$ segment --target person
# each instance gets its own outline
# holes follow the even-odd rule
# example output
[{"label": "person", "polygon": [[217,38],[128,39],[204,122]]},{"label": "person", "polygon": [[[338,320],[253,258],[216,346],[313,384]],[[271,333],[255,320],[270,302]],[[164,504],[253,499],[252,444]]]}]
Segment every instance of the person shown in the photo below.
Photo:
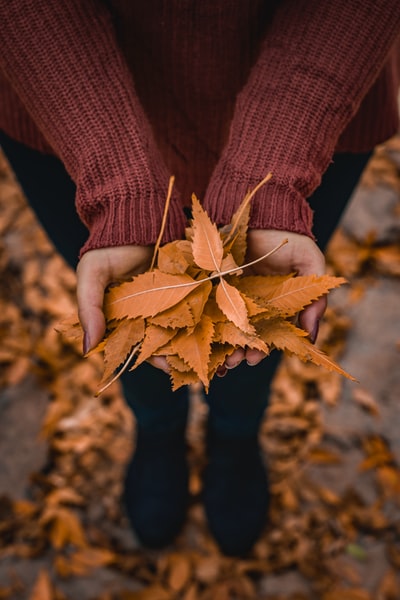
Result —
[{"label": "person", "polygon": [[[375,146],[398,132],[396,45],[400,27],[400,5],[397,0],[334,1],[326,3],[315,0],[183,1],[71,0],[11,0],[0,4],[1,67],[0,90],[0,143],[29,201],[60,252],[77,271],[77,300],[86,353],[103,337],[105,326],[102,305],[105,287],[146,270],[160,229],[169,176],[176,176],[163,242],[182,238],[186,221],[184,209],[195,192],[215,224],[226,225],[247,191],[272,172],[272,180],[258,191],[252,203],[248,245],[249,259],[263,255],[286,236],[290,242],[258,267],[259,273],[325,273],[323,251]],[[268,401],[269,386],[280,358],[276,351],[267,357],[243,347],[228,357],[205,398],[208,404],[207,451],[203,497],[210,530],[223,553],[240,557],[250,552],[267,521],[269,498],[268,475],[259,452],[258,432]],[[189,390],[172,391],[163,360],[156,359],[123,377],[123,393],[136,418],[136,447],[126,473],[124,503],[132,526],[144,546],[161,547],[172,542],[184,523],[189,499],[185,439]],[[323,298],[300,313],[300,324],[315,341],[326,304]]]}]

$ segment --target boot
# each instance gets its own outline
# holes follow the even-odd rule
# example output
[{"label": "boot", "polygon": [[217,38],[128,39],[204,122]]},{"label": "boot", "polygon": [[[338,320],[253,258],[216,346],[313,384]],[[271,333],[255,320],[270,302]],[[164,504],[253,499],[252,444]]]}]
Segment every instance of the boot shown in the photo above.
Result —
[{"label": "boot", "polygon": [[149,548],[159,549],[170,544],[181,530],[185,521],[189,497],[188,486],[188,466],[186,458],[185,428],[159,433],[150,432],[139,427],[137,433],[137,440],[135,452],[127,470],[125,479],[124,500],[126,511],[132,527],[142,544]]},{"label": "boot", "polygon": [[251,437],[233,437],[219,436],[214,432],[210,431],[208,435],[208,462],[204,474],[204,486],[203,495],[206,514],[210,530],[222,552],[229,556],[243,557],[248,554],[261,534],[266,523],[269,501],[269,492],[266,468],[261,457],[257,436]]}]

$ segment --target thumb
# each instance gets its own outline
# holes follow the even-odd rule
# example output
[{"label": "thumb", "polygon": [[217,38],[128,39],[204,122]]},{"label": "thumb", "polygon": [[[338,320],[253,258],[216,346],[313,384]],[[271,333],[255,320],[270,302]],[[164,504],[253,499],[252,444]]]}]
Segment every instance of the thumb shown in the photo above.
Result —
[{"label": "thumb", "polygon": [[79,319],[84,332],[83,349],[83,353],[85,354],[99,343],[103,337],[105,332],[105,318],[103,312],[104,291],[108,281],[106,281],[104,275],[100,269],[93,268],[90,261],[82,260],[79,264],[77,270],[77,298]]}]

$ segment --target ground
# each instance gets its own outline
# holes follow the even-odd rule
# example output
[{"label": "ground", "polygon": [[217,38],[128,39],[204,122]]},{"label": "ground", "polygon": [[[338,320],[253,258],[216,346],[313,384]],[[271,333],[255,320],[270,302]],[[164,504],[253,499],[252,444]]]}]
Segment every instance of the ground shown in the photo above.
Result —
[{"label": "ground", "polygon": [[190,447],[192,504],[185,529],[174,545],[159,553],[142,550],[127,524],[119,503],[123,470],[134,445],[134,422],[120,395],[118,382],[98,398],[93,395],[101,372],[101,356],[83,360],[78,347],[62,338],[56,330],[61,320],[75,310],[75,276],[56,254],[33,216],[4,158],[0,156],[0,307],[0,599],[31,600],[172,600],[247,600],[395,600],[400,597],[400,440],[398,435],[400,382],[400,142],[397,136],[378,149],[328,250],[329,272],[347,277],[349,284],[332,292],[318,343],[359,381],[355,384],[334,373],[286,357],[277,375],[260,437],[271,480],[272,502],[267,529],[247,560],[231,559],[220,554],[208,533],[200,499],[205,407],[194,388],[188,440]]}]

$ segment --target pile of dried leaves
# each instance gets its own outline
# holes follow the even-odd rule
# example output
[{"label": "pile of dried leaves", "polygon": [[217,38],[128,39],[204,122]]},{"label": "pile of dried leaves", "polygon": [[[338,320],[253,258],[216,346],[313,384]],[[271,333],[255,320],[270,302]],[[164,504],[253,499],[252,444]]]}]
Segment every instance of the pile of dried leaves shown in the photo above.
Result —
[{"label": "pile of dried leaves", "polygon": [[[297,314],[314,301],[345,282],[344,278],[331,276],[257,275],[249,275],[246,270],[280,249],[287,239],[265,255],[245,264],[251,200],[258,188],[268,181],[268,177],[245,197],[228,226],[218,229],[212,222],[196,197],[192,199],[192,218],[186,232],[186,239],[172,242],[161,247],[156,243],[151,269],[118,286],[112,286],[105,295],[104,308],[107,325],[106,336],[94,351],[103,351],[105,364],[101,391],[134,361],[131,371],[153,356],[164,356],[168,364],[173,391],[184,385],[202,383],[206,392],[212,379],[227,357],[239,348],[255,349],[267,355],[274,349],[283,350],[288,354],[338,372],[350,378],[340,367],[307,339],[307,334],[293,323]],[[65,331],[74,339],[80,339],[81,332],[77,317],[72,329]],[[165,215],[168,207],[170,193],[167,199]],[[114,375],[122,363],[120,372]]]},{"label": "pile of dried leaves", "polygon": [[[303,364],[294,356],[286,357],[274,382],[270,405],[260,438],[271,476],[272,504],[268,527],[247,560],[234,560],[221,555],[210,537],[199,498],[204,457],[203,428],[206,415],[197,387],[193,385],[193,407],[188,435],[190,447],[192,504],[185,530],[173,546],[162,552],[147,552],[134,545],[119,504],[123,470],[133,447],[133,421],[115,383],[99,396],[94,396],[104,365],[99,354],[82,360],[80,342],[62,337],[55,331],[61,319],[74,310],[74,277],[57,256],[37,226],[4,161],[0,164],[0,213],[2,286],[0,292],[1,367],[0,374],[2,388],[16,386],[32,371],[51,396],[41,433],[48,443],[48,463],[45,470],[32,474],[29,498],[15,498],[4,495],[0,498],[0,560],[40,562],[42,566],[31,587],[11,569],[6,581],[0,583],[0,598],[39,600],[209,600],[253,599],[278,600],[393,600],[398,597],[397,572],[400,568],[400,529],[398,519],[384,510],[384,500],[399,501],[400,473],[389,446],[382,437],[371,435],[361,440],[365,459],[359,468],[374,472],[380,494],[377,502],[369,504],[350,488],[342,497],[308,476],[308,465],[340,465],[346,454],[326,444],[319,403],[334,405],[340,398],[342,376],[312,364]],[[398,249],[361,245],[338,234],[330,250],[331,277],[347,277],[356,291],[362,290],[364,276],[377,270],[398,278]],[[372,539],[384,539],[390,567],[383,574],[374,596],[364,588],[363,582],[349,557],[364,561],[360,536],[367,534]],[[335,360],[339,358],[351,324],[345,315],[329,309],[321,328],[319,347]],[[284,574],[298,573],[305,586],[287,592]],[[114,573],[114,585],[99,587],[97,582],[103,573]],[[371,413],[377,410],[372,399],[362,395],[356,400]],[[271,592],[267,584],[271,576],[282,577],[282,589]],[[91,593],[76,587],[80,581],[92,582]]]}]

